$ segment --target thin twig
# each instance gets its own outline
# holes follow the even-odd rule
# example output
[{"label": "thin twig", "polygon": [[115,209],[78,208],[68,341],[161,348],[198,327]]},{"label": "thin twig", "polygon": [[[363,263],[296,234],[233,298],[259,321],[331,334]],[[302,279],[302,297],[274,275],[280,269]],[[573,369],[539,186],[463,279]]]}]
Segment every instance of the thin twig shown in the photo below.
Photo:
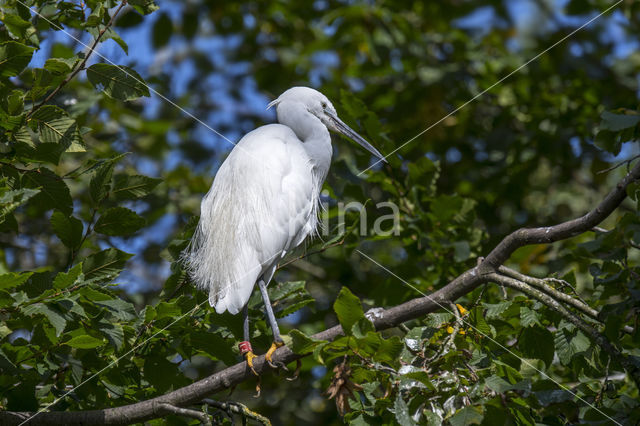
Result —
[{"label": "thin twig", "polygon": [[[504,266],[500,266],[498,271],[502,274],[518,280],[536,288],[540,290],[559,301],[563,302],[576,309],[595,321],[602,322],[599,318],[599,312],[591,307],[582,299],[579,300],[567,294],[561,292],[548,285],[546,281],[558,282],[563,285],[568,286],[577,294],[574,288],[566,281],[555,278],[549,278],[541,279],[525,275]],[[625,325],[622,330],[630,334],[634,334],[634,328]]]},{"label": "thin twig", "polygon": [[345,242],[346,234],[345,234],[342,239],[338,241],[311,252],[308,252],[301,255],[293,258],[277,267],[277,271],[281,269],[292,263],[315,254],[318,254],[323,252],[330,248],[342,245]]},{"label": "thin twig", "polygon": [[81,71],[85,68],[86,63],[97,46],[105,32],[110,28],[121,9],[126,5],[128,0],[122,0],[120,5],[111,17],[106,26],[100,30],[94,42],[90,47],[83,60],[52,92],[41,102],[37,105],[33,106],[31,110],[26,117],[27,120],[38,110],[47,103],[67,84]]},{"label": "thin twig", "polygon": [[637,154],[631,158],[623,161],[612,166],[608,168],[597,172],[597,174],[600,174],[608,172],[613,170],[625,164],[629,165],[632,162],[636,159],[640,158],[640,154]]},{"label": "thin twig", "polygon": [[200,420],[201,424],[207,426],[211,426],[212,424],[210,418],[208,414],[200,411],[175,406],[168,403],[156,403],[156,410],[158,414],[173,414],[185,417],[192,418]]},{"label": "thin twig", "polygon": [[255,420],[263,425],[267,426],[271,426],[270,420],[266,417],[262,415],[251,410],[241,403],[230,401],[225,402],[217,401],[207,398],[202,400],[202,402],[212,407],[216,408],[225,412],[231,417],[231,413],[238,414],[245,418],[249,418]]},{"label": "thin twig", "polygon": [[541,302],[559,314],[570,322],[596,342],[600,348],[613,358],[624,368],[634,381],[639,388],[640,386],[640,368],[638,367],[605,337],[600,332],[567,309],[561,303],[542,291],[535,288],[524,282],[514,278],[497,273],[492,273],[487,276],[493,282],[500,283],[506,286],[525,293]]}]

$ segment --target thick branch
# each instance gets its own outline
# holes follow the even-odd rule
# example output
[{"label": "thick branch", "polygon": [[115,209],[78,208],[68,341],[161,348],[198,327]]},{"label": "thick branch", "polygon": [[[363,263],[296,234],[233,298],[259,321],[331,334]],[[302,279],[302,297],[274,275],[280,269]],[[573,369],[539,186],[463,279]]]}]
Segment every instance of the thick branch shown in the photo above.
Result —
[{"label": "thick branch", "polygon": [[[542,291],[557,300],[571,306],[596,321],[602,322],[598,316],[598,311],[592,308],[585,303],[569,295],[559,291],[547,284],[548,279],[541,279],[525,275],[504,266],[500,266],[498,271],[503,275],[505,275],[525,283]],[[630,334],[634,334],[634,329],[629,326],[624,326],[623,331]]]},{"label": "thick branch", "polygon": [[[113,425],[140,422],[158,417],[156,410],[157,404],[165,403],[174,406],[188,406],[198,403],[208,396],[235,386],[247,380],[256,380],[246,365],[246,362],[241,362],[216,373],[192,384],[156,398],[125,406],[107,409],[76,412],[47,412],[39,414],[27,423],[27,425],[88,424],[106,424]],[[377,330],[398,326],[403,322],[421,317],[428,313],[437,311],[442,305],[455,300],[489,279],[482,276],[473,268],[460,276],[443,288],[435,292],[431,296],[415,299],[387,310],[381,309],[376,311],[376,315],[371,318]],[[306,356],[293,353],[287,346],[277,349],[273,357],[274,361],[287,364]],[[0,412],[0,424],[19,424],[35,413]],[[343,334],[342,328],[338,325],[311,336],[319,340],[333,340]],[[265,363],[264,355],[254,359],[254,368],[259,375],[269,371],[274,371]]]},{"label": "thick branch", "polygon": [[[393,308],[377,310],[370,318],[378,330],[399,326],[403,322],[422,317],[439,309],[445,304],[456,300],[482,284],[491,280],[490,278],[517,248],[530,244],[550,243],[573,237],[591,229],[610,215],[626,197],[626,188],[631,182],[640,179],[640,162],[624,177],[596,208],[580,218],[549,227],[518,230],[503,239],[479,265],[463,273],[441,289],[428,296],[411,300]],[[79,412],[50,412],[42,413],[30,420],[28,424],[126,424],[153,419],[158,416],[154,413],[154,404],[165,403],[177,406],[185,406],[197,403],[210,395],[235,386],[246,380],[254,380],[254,376],[247,368],[244,361],[185,387],[147,401],[120,407]],[[30,417],[35,413],[16,412],[0,412],[0,424],[19,424]],[[294,353],[288,347],[282,347],[275,352],[273,360],[287,364],[303,357]],[[344,333],[339,325],[313,335],[313,339],[332,340]],[[254,360],[255,369],[260,375],[269,370],[263,355]]]},{"label": "thick branch", "polygon": [[619,206],[626,196],[626,188],[631,182],[640,179],[640,163],[637,163],[604,199],[597,207],[581,217],[551,227],[525,228],[520,229],[510,234],[498,244],[485,259],[483,263],[483,272],[493,272],[508,259],[515,250],[525,245],[538,244],[547,244],[576,236],[591,229],[605,219]]},{"label": "thick branch", "polygon": [[558,313],[590,337],[594,341],[629,373],[640,390],[640,369],[614,346],[609,341],[606,337],[590,325],[582,320],[570,311],[564,307],[564,305],[552,297],[522,281],[496,273],[493,273],[488,276],[492,281],[517,290],[522,292],[538,300],[550,308]]}]

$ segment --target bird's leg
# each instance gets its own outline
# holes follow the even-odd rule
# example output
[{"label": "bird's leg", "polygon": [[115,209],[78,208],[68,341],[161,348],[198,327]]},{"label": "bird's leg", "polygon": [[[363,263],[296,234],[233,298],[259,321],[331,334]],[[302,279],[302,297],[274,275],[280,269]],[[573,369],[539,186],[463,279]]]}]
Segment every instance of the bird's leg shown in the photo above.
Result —
[{"label": "bird's leg", "polygon": [[252,348],[250,341],[249,323],[248,308],[248,301],[243,310],[243,323],[244,341],[239,344],[239,348],[241,355],[243,355],[247,363],[252,372],[258,377],[258,373],[254,370],[253,361],[257,356],[253,353]]},{"label": "bird's leg", "polygon": [[272,359],[273,353],[280,347],[284,346],[284,342],[280,335],[279,329],[268,295],[265,281],[261,279],[257,282],[261,292],[267,315],[273,334],[274,341],[265,356],[265,359],[272,368],[282,368],[286,370],[284,364],[275,365]]}]

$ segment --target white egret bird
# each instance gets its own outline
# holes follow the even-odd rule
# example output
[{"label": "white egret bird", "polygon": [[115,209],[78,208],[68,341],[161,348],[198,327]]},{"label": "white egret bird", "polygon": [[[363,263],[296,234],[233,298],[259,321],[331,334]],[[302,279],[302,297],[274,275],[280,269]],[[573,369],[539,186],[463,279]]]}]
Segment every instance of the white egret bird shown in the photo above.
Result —
[{"label": "white egret bird", "polygon": [[331,102],[321,92],[305,87],[292,87],[268,105],[276,107],[278,124],[265,125],[250,132],[240,140],[220,167],[211,188],[202,201],[200,220],[192,241],[184,255],[185,265],[196,285],[209,293],[209,303],[219,314],[228,311],[233,314],[243,311],[244,341],[238,346],[252,372],[254,355],[249,340],[248,301],[257,282],[275,341],[265,356],[270,366],[275,367],[272,361],[273,352],[284,344],[269,300],[266,286],[270,281],[280,260],[316,230],[320,191],[329,169],[332,153],[330,130],[340,133],[355,141],[384,162],[384,157],[370,144],[339,119]]}]

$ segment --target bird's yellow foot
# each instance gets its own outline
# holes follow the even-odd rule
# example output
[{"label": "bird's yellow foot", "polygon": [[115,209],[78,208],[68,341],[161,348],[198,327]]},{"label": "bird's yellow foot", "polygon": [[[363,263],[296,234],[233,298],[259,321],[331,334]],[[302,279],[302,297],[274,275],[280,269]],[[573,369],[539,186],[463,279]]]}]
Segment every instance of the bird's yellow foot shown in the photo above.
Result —
[{"label": "bird's yellow foot", "polygon": [[239,344],[239,348],[240,352],[244,357],[246,361],[249,368],[250,368],[254,375],[259,376],[254,368],[253,361],[258,356],[253,353],[251,345],[249,341],[244,341]]},{"label": "bird's yellow foot", "polygon": [[274,352],[279,348],[285,345],[283,341],[274,341],[271,346],[267,352],[265,356],[265,358],[268,364],[273,368],[279,368],[279,367],[284,369],[287,370],[286,366],[283,365],[285,364],[280,363],[279,362],[277,366],[273,361],[272,358]]},{"label": "bird's yellow foot", "polygon": [[250,351],[245,354],[245,359],[249,368],[250,368],[254,375],[259,376],[255,369],[254,368],[253,364],[253,360],[258,357],[252,352]]}]

